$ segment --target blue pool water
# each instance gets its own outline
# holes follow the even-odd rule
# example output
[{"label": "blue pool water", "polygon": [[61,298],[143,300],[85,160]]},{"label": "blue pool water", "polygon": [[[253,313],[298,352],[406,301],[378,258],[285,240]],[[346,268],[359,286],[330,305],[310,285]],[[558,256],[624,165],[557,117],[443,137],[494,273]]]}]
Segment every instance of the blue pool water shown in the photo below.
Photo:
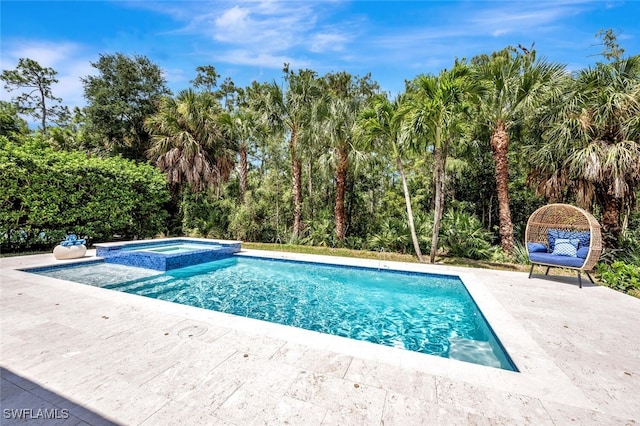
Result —
[{"label": "blue pool water", "polygon": [[38,274],[169,301],[375,343],[516,371],[512,363],[459,278],[448,276],[397,272],[235,256],[230,258],[163,272],[114,264],[94,263],[89,265],[36,271]]},{"label": "blue pool water", "polygon": [[215,245],[193,244],[178,244],[176,245],[162,245],[155,247],[143,248],[139,248],[131,249],[132,251],[141,252],[148,252],[168,254],[176,254],[187,253],[200,250],[219,250],[223,246]]}]

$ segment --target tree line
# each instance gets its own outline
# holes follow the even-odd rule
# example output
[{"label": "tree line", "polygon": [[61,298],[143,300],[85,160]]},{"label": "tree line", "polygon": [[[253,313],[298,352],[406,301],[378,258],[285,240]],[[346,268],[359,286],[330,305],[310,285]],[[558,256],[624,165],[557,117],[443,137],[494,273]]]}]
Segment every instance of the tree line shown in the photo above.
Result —
[{"label": "tree line", "polygon": [[163,232],[267,242],[285,242],[413,253],[423,261],[423,249],[432,263],[439,252],[467,257],[504,259],[520,252],[527,216],[546,202],[570,202],[590,210],[600,219],[610,251],[624,250],[639,259],[637,198],[640,175],[640,56],[625,57],[611,30],[599,33],[604,45],[601,62],[574,72],[540,57],[533,48],[515,47],[454,62],[451,67],[436,74],[422,74],[406,82],[404,91],[391,99],[369,75],[355,76],[343,71],[320,75],[312,69],[293,70],[285,63],[281,82],[256,82],[240,88],[229,77],[222,81],[212,65],[197,67],[190,87],[174,95],[168,88],[162,70],[144,55],[104,54],[93,64],[97,74],[81,78],[87,106],[70,112],[50,90],[58,74],[31,59],[21,58],[16,69],[1,72],[6,90],[19,92],[12,102],[1,102],[0,134],[16,143],[34,137],[19,114],[27,115],[40,122],[36,137],[56,151],[81,151],[90,157],[119,157],[153,165],[165,174],[171,199],[163,206],[169,213]]}]

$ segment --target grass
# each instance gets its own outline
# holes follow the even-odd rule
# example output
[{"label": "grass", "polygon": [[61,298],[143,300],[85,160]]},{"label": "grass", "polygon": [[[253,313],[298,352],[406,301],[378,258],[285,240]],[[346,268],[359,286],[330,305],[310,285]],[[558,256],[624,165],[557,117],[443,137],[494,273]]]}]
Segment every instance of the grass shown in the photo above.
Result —
[{"label": "grass", "polygon": [[[384,252],[325,247],[287,244],[258,243],[248,242],[243,242],[241,247],[249,249],[279,251],[319,255],[338,256],[356,258],[403,262],[416,263],[420,263],[415,255],[390,252]],[[436,264],[442,264],[474,268],[507,270],[514,271],[528,271],[528,266],[516,264],[474,260],[462,258],[436,256]]]}]

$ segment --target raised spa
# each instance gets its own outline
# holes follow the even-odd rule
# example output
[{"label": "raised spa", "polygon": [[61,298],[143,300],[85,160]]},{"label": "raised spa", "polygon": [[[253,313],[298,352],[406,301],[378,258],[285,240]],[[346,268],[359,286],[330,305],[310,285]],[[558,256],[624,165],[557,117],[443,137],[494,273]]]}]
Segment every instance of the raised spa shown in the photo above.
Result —
[{"label": "raised spa", "polygon": [[104,258],[105,262],[150,269],[161,271],[166,271],[218,260],[231,256],[241,250],[241,243],[237,241],[218,241],[195,239],[177,238],[139,242],[119,243],[109,243],[95,244],[96,250],[96,256]]}]

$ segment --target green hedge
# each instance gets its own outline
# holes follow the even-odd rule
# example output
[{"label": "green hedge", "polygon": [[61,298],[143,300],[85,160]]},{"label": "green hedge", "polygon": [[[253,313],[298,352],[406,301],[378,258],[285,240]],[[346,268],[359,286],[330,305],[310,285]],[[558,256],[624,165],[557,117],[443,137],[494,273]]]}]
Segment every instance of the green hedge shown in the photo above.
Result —
[{"label": "green hedge", "polygon": [[163,206],[169,197],[165,176],[155,167],[116,157],[108,158],[91,157],[81,152],[53,151],[46,143],[34,138],[26,138],[19,145],[0,136],[0,250],[9,251],[51,247],[60,242],[69,231],[88,239],[89,243],[112,240],[116,235],[128,238],[140,238],[153,236],[164,230],[164,223],[168,215]]}]

